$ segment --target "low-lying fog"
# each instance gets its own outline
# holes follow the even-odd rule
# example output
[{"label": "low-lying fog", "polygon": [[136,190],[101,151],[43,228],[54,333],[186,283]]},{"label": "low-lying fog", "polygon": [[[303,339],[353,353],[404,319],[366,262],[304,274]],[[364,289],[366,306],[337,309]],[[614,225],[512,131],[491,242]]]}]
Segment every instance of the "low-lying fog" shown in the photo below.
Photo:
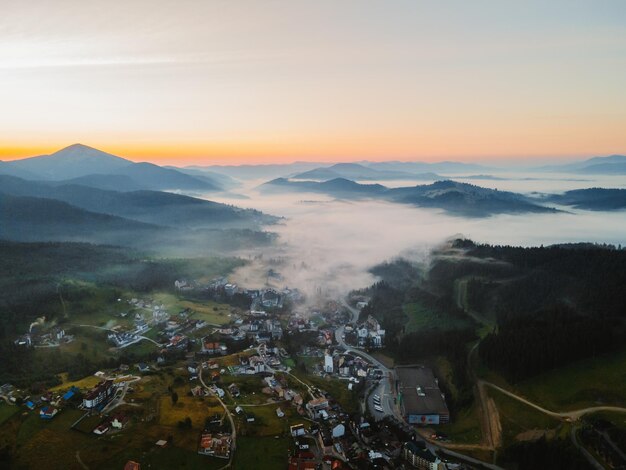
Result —
[{"label": "low-lying fog", "polygon": [[[443,211],[377,201],[344,201],[318,194],[289,193],[281,195],[262,194],[255,188],[264,181],[250,181],[236,192],[247,195],[249,199],[208,196],[212,200],[255,209],[286,218],[282,223],[267,229],[280,234],[276,248],[241,253],[245,257],[264,256],[234,274],[234,280],[242,285],[259,287],[266,285],[297,287],[309,295],[321,292],[327,295],[342,295],[353,289],[369,286],[375,279],[367,270],[375,264],[401,256],[417,260],[426,260],[430,249],[450,238],[461,235],[479,242],[528,246],[535,245],[586,241],[626,245],[626,212],[598,212],[567,209],[569,213],[549,214],[499,215],[486,218],[466,218],[448,215]],[[521,192],[554,192],[594,186],[619,187],[625,185],[622,177],[619,184],[603,184],[595,180],[591,183],[578,181],[528,180],[468,181],[474,184]],[[268,278],[267,271],[271,268],[282,275],[282,279]],[[577,179],[592,179],[578,176]]]},{"label": "low-lying fog", "polygon": [[[626,175],[599,175],[532,173],[508,172],[489,172],[471,174],[467,172],[456,175],[447,175],[446,178],[487,188],[509,191],[525,194],[540,193],[562,193],[570,190],[595,187],[612,188],[626,188]],[[436,181],[435,179],[427,181],[403,180],[359,181],[365,184],[379,184],[389,187],[401,187],[414,186],[418,184],[430,184]]]}]

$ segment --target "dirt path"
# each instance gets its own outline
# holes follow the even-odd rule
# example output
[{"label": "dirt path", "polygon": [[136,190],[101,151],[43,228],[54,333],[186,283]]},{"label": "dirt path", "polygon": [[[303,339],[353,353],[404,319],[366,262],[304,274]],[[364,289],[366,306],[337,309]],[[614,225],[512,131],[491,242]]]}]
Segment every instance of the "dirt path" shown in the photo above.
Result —
[{"label": "dirt path", "polygon": [[210,392],[213,397],[217,399],[225,411],[231,425],[232,431],[231,435],[232,443],[231,451],[229,460],[227,464],[218,470],[222,470],[231,467],[235,453],[236,447],[236,426],[234,420],[230,411],[227,406],[217,394],[213,393],[212,389],[205,384],[202,377],[202,369],[201,367],[198,376],[199,380],[204,388]]},{"label": "dirt path", "polygon": [[479,380],[477,383],[490,387],[535,409],[545,414],[558,419],[563,419],[571,421],[575,421],[587,414],[602,411],[610,411],[626,413],[626,408],[614,406],[597,406],[562,412],[557,412],[546,409],[510,391],[489,382]]},{"label": "dirt path", "polygon": [[85,464],[83,462],[80,457],[80,451],[76,451],[76,453],[75,455],[78,462],[81,467],[86,470],[89,470],[89,467]]}]

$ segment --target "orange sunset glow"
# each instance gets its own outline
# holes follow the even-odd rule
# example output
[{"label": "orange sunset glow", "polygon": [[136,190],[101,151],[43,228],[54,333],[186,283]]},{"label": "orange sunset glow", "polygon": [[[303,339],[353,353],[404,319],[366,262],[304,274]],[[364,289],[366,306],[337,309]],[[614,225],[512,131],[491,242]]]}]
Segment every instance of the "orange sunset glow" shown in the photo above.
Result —
[{"label": "orange sunset glow", "polygon": [[52,152],[78,141],[134,160],[173,164],[222,163],[266,163],[296,161],[420,160],[431,161],[446,159],[483,161],[579,157],[626,152],[626,61],[626,16],[623,2],[608,2],[606,8],[596,8],[594,2],[534,2],[541,15],[527,5],[490,4],[397,2],[382,9],[379,2],[275,2],[245,5],[228,2],[193,2],[173,13],[168,2],[142,0],[113,10],[105,5],[66,0],[57,2],[14,2],[4,7],[0,20],[0,160],[10,160]]}]

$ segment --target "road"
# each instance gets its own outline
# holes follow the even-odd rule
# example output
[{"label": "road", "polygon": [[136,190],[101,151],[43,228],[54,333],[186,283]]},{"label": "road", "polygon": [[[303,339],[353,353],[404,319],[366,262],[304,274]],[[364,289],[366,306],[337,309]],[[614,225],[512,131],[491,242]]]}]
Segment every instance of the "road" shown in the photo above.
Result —
[{"label": "road", "polygon": [[[383,377],[368,398],[367,405],[376,418],[387,416],[393,416],[402,423],[406,423],[398,407],[393,402],[393,388],[394,372],[378,360],[362,350],[356,349],[351,346],[346,344],[343,338],[345,328],[345,324],[335,330],[335,338],[338,344],[348,352],[359,355],[371,363],[375,365],[383,371]],[[416,439],[422,440],[426,444],[427,448],[433,452],[440,452],[461,460],[493,470],[505,470],[495,465],[462,454],[423,437],[416,433]],[[381,399],[381,405],[383,408],[383,413],[377,412],[373,407],[373,394],[378,394]],[[344,299],[342,303],[351,313],[352,317],[351,322],[356,322],[359,314],[358,310],[350,306]]]},{"label": "road", "polygon": [[576,434],[577,430],[574,425],[570,430],[570,437],[573,444],[582,454],[586,459],[592,467],[593,466],[596,470],[605,470],[605,467],[599,462],[595,458],[584,446],[580,444],[577,438]]},{"label": "road", "polygon": [[[130,384],[141,380],[141,377],[135,376],[129,376],[127,380],[124,380],[124,384],[116,390],[114,398],[102,409],[101,413],[106,413],[110,412],[114,409],[123,404],[127,404],[124,400],[126,394],[128,390]],[[128,405],[134,406],[138,406],[130,404]]]},{"label": "road", "polygon": [[201,367],[199,371],[198,377],[200,382],[204,388],[210,392],[212,396],[216,398],[224,409],[229,420],[231,427],[232,431],[231,435],[232,443],[229,461],[228,464],[220,468],[219,470],[223,470],[232,466],[232,462],[235,454],[236,446],[236,438],[237,436],[235,423],[232,414],[225,403],[221,399],[217,394],[215,394],[211,388],[207,386],[203,380],[202,375],[203,368]]},{"label": "road", "polygon": [[[367,405],[373,415],[377,420],[389,415],[395,416],[402,420],[393,403],[393,392],[392,388],[393,380],[393,371],[387,367],[381,362],[364,351],[354,348],[346,343],[344,339],[345,331],[345,324],[335,330],[335,337],[337,344],[347,352],[358,355],[362,357],[379,368],[383,372],[383,376],[368,398]],[[355,323],[359,315],[359,311],[351,306],[343,299],[342,304],[351,314],[351,323]],[[381,405],[383,412],[379,412],[374,409],[373,396],[378,395],[381,399]]]},{"label": "road", "polygon": [[494,384],[486,381],[478,380],[479,384],[490,387],[535,409],[545,414],[558,419],[563,419],[571,421],[575,421],[587,414],[602,411],[611,411],[615,412],[626,413],[626,408],[613,406],[602,406],[588,407],[580,409],[562,412],[557,412],[546,409],[516,394]]}]

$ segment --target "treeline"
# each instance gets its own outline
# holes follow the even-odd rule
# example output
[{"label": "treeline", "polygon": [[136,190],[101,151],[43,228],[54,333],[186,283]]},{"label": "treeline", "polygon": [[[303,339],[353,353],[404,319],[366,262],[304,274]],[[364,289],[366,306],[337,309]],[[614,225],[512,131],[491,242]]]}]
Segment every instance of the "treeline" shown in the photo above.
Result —
[{"label": "treeline", "polygon": [[626,252],[615,247],[583,244],[528,248],[505,246],[477,245],[464,239],[453,246],[467,251],[454,260],[447,256],[435,263],[428,278],[431,288],[450,298],[455,297],[455,282],[461,278],[467,279],[467,300],[470,308],[496,320],[495,330],[480,342],[479,354],[484,362],[513,382],[519,381],[578,360],[618,350],[626,344]]},{"label": "treeline", "polygon": [[611,246],[559,246],[526,248],[505,246],[478,245],[468,250],[467,255],[485,260],[495,260],[496,262],[472,263],[467,274],[478,276],[484,275],[498,278],[502,278],[504,266],[510,266],[510,281],[498,285],[497,292],[487,291],[482,295],[496,295],[501,311],[517,313],[529,313],[534,309],[544,307],[548,304],[566,300],[582,313],[599,317],[626,316],[626,291],[623,287],[626,283],[626,250],[618,250]]},{"label": "treeline", "polygon": [[546,440],[544,437],[536,441],[528,441],[516,443],[506,448],[499,456],[498,461],[500,464],[515,463],[517,470],[552,470],[556,469],[579,470],[592,470],[593,468],[569,440],[559,439]]},{"label": "treeline", "polygon": [[[366,291],[370,298],[369,304],[361,310],[359,317],[359,321],[364,321],[370,315],[377,319],[386,333],[386,340],[392,339],[396,338],[403,329],[408,319],[403,310],[403,306],[405,297],[405,291],[399,288],[393,287],[386,281],[379,281]],[[393,350],[393,343],[387,342],[387,347]]]},{"label": "treeline", "polygon": [[510,317],[500,323],[496,331],[489,334],[480,343],[479,354],[484,363],[501,374],[508,380],[513,383],[564,365],[574,361],[617,350],[623,347],[625,338],[623,325],[615,319],[607,319],[582,316],[572,309],[560,306],[544,310],[522,317]]},{"label": "treeline", "polygon": [[44,354],[42,350],[17,346],[11,340],[2,340],[0,344],[0,383],[10,383],[19,387],[27,387],[34,391],[40,388],[46,388],[60,384],[59,371],[68,372],[68,380],[77,380],[90,375],[96,370],[103,369],[115,369],[122,363],[131,365],[141,360],[145,360],[148,356],[142,356],[126,352],[119,357],[102,359],[92,357],[86,345],[83,350],[75,355],[63,353],[57,348],[47,348]]},{"label": "treeline", "polygon": [[24,332],[30,322],[37,317],[45,316],[49,320],[60,317],[64,312],[63,301],[67,304],[98,293],[107,296],[114,302],[123,291],[147,293],[157,290],[172,290],[175,279],[184,278],[190,279],[220,276],[245,263],[242,259],[232,258],[154,259],[126,248],[80,243],[21,243],[0,241],[0,258],[2,265],[0,272],[0,339],[11,337]]}]

